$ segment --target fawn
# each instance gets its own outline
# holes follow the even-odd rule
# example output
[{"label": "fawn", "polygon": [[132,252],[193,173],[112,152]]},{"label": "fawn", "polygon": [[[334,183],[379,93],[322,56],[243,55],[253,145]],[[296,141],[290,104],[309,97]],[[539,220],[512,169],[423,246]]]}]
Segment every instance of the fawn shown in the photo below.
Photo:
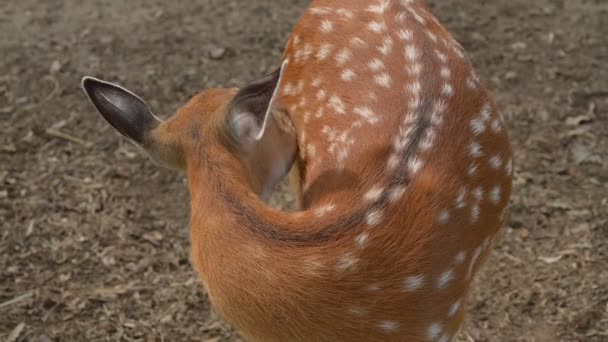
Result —
[{"label": "fawn", "polygon": [[[94,106],[116,130],[142,148],[159,164],[186,171],[191,195],[191,259],[216,310],[252,341],[454,341],[462,324],[471,281],[487,257],[504,222],[512,187],[512,153],[504,121],[488,91],[480,82],[461,47],[420,0],[314,0],[290,35],[281,62],[274,72],[240,89],[210,89],[195,96],[166,122],[156,118],[142,99],[120,86],[89,77],[83,78],[83,87]],[[266,205],[274,187],[288,175],[298,195],[300,210],[288,213]]]}]

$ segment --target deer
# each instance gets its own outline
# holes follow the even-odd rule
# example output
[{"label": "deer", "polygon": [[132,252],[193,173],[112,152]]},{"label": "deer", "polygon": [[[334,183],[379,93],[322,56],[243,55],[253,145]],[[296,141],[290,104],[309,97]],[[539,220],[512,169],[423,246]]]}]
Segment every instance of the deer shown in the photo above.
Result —
[{"label": "deer", "polygon": [[[432,13],[427,4],[418,0],[313,0],[296,24],[274,71],[239,88],[213,88],[198,93],[166,120],[159,119],[139,96],[121,86],[87,75],[81,85],[93,106],[109,124],[161,166],[186,172],[190,195],[191,261],[215,310],[249,341],[455,341],[464,322],[471,285],[496,244],[508,211],[513,175],[512,151],[505,121],[490,91],[479,78],[463,48]],[[297,198],[297,210],[282,210],[268,204],[275,188],[281,181],[289,181]]]}]

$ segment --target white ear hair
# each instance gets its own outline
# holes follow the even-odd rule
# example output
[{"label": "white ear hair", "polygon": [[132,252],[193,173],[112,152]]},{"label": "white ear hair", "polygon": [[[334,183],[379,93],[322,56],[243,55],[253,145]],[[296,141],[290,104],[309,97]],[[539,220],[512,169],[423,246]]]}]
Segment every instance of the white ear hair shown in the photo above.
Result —
[{"label": "white ear hair", "polygon": [[285,59],[282,64],[280,69],[279,76],[276,86],[274,90],[271,98],[269,102],[267,110],[264,116],[264,120],[261,128],[258,133],[258,134],[255,138],[256,141],[259,141],[262,137],[264,133],[269,115],[270,115],[273,109],[275,102],[280,90],[280,86],[283,75],[290,59]]}]

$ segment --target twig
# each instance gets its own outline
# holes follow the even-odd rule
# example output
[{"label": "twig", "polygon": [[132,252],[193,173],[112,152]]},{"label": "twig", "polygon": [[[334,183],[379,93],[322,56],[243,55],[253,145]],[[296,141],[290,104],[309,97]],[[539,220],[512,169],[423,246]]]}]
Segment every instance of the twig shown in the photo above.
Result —
[{"label": "twig", "polygon": [[465,331],[464,334],[468,342],[476,342],[476,341],[469,333]]},{"label": "twig", "polygon": [[23,301],[28,299],[33,296],[34,292],[35,291],[29,291],[19,296],[5,302],[1,303],[0,304],[0,309],[4,309],[5,308]]},{"label": "twig", "polygon": [[51,136],[69,141],[83,146],[88,147],[90,146],[90,143],[80,138],[65,133],[53,128],[48,128],[47,130],[46,128],[46,133]]},{"label": "twig", "polygon": [[23,322],[22,322],[18,324],[9,335],[7,338],[6,342],[13,342],[17,341],[17,340],[23,331],[25,327],[25,323]]}]

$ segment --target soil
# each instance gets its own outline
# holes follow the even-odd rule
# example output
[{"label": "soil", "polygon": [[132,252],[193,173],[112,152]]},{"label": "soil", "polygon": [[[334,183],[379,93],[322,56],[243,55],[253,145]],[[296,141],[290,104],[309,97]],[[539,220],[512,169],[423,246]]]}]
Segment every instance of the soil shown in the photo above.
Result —
[{"label": "soil", "polygon": [[[240,341],[237,332],[215,315],[189,261],[188,195],[183,174],[159,168],[111,128],[92,108],[79,87],[80,77],[89,74],[120,83],[147,99],[155,112],[167,117],[197,91],[215,86],[240,86],[275,67],[289,32],[307,4],[306,0],[245,1],[210,0],[169,2],[157,0],[111,1],[44,1],[22,0],[4,2],[0,10],[0,271],[0,341]],[[460,341],[608,341],[608,66],[608,3],[604,0],[492,0],[480,1],[432,0],[433,10],[464,46],[482,78],[495,95],[508,123],[515,154],[515,183],[509,222],[493,255],[478,278]],[[279,205],[289,206],[290,194],[281,191],[274,200]]]}]

